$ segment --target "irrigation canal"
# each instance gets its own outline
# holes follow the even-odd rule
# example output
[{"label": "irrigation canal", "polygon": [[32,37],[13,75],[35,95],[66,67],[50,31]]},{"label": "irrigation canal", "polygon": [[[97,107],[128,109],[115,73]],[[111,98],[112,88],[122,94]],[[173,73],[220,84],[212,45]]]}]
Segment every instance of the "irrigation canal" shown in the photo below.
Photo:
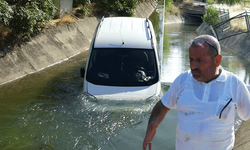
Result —
[{"label": "irrigation canal", "polygon": [[[129,102],[123,101],[95,103],[85,98],[82,92],[82,80],[79,76],[79,68],[85,63],[88,52],[84,52],[64,62],[4,85],[0,85],[0,149],[43,149],[60,150],[64,149],[99,150],[114,150],[141,149],[144,136],[148,120],[153,106],[157,101],[146,102],[143,100]],[[154,24],[159,44],[159,48],[163,50],[161,54],[162,62],[162,90],[164,93],[168,87],[163,83],[173,81],[176,76],[189,68],[188,46],[188,42],[192,39],[197,36],[195,30],[200,25],[194,24],[165,24],[163,34],[162,23],[162,11],[159,9],[151,15],[150,19]],[[175,110],[171,110],[159,127],[152,145],[153,149],[162,149],[173,150],[175,146],[175,127],[177,123],[177,115]],[[249,77],[250,63],[244,59],[225,49],[222,49],[223,60],[221,65],[227,70],[232,71],[248,84],[250,79]]]}]

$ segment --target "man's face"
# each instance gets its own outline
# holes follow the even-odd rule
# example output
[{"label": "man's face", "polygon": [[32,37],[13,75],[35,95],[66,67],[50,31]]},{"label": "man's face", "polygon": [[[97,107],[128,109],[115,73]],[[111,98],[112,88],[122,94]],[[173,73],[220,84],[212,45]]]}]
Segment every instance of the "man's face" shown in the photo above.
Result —
[{"label": "man's face", "polygon": [[189,50],[190,66],[193,77],[197,80],[201,82],[205,82],[207,83],[216,78],[217,77],[216,72],[217,62],[216,64],[216,59],[211,57],[211,55],[209,55],[209,46],[206,44],[201,45],[203,46],[194,47],[190,47]]}]

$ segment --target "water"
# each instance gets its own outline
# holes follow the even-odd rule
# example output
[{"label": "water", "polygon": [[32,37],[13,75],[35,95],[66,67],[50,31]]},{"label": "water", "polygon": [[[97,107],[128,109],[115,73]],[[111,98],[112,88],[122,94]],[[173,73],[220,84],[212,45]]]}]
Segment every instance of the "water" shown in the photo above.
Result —
[{"label": "water", "polygon": [[162,75],[162,82],[173,82],[176,77],[181,73],[189,69],[189,54],[188,50],[189,42],[194,38],[198,36],[198,34],[194,31],[198,28],[199,24],[184,24],[179,23],[175,24],[165,24],[164,44],[163,48]]},{"label": "water", "polygon": [[[148,116],[155,101],[147,102],[143,100],[135,102],[129,102],[117,101],[116,103],[106,102],[94,102],[86,98],[82,92],[82,80],[79,76],[79,64],[84,64],[83,57],[86,57],[85,52],[61,64],[31,75],[29,75],[19,80],[1,86],[0,101],[0,149],[51,149],[55,150],[68,149],[127,149],[122,145],[130,143],[124,139],[126,134],[121,134],[126,130],[133,129],[144,124],[141,128],[142,132],[138,135],[133,133],[134,138],[129,138],[133,141],[138,140],[137,145],[132,146],[135,148],[141,148],[142,138],[144,133],[145,125]],[[124,132],[130,134],[131,132]]]},{"label": "water", "polygon": [[[92,101],[85,97],[82,91],[82,80],[80,77],[79,68],[86,63],[86,59],[88,52],[84,52],[62,63],[4,85],[0,85],[0,149],[6,150],[13,149],[41,149],[60,150],[64,149],[91,150],[110,150],[141,149],[150,113],[157,99],[150,101],[141,100],[133,101],[124,101],[118,100],[114,102]],[[195,30],[199,25],[169,24],[164,25],[164,41],[162,41],[161,34],[163,30],[160,17],[163,14],[159,11],[152,14],[154,26],[161,25],[155,28],[157,35],[158,43],[164,42],[162,55],[160,51],[160,57],[162,60],[162,89],[164,93],[169,87],[164,83],[173,81],[175,77],[189,68],[188,55],[188,41],[197,36]],[[151,148],[158,149],[173,150],[175,147],[175,129],[177,122],[177,118],[176,110],[171,110],[159,126]],[[232,71],[248,84],[249,82],[249,62],[227,50],[223,49],[222,52],[223,57],[222,66],[227,70]]]}]

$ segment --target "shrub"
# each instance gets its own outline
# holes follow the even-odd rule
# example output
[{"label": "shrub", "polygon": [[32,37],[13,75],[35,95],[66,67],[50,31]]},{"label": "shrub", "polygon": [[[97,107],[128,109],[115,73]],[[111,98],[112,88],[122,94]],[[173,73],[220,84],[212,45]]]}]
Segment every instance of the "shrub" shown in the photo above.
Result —
[{"label": "shrub", "polygon": [[240,4],[241,2],[241,0],[216,0],[217,2],[218,3],[231,5],[236,4]]},{"label": "shrub", "polygon": [[100,12],[101,11],[109,13],[115,13],[122,16],[132,16],[134,12],[133,11],[137,5],[138,1],[139,0],[95,0],[95,1],[99,8],[101,8]]},{"label": "shrub", "polygon": [[76,16],[78,17],[83,16],[87,16],[89,13],[89,8],[88,7],[84,7],[80,9],[77,9],[76,12]]},{"label": "shrub", "polygon": [[56,12],[57,9],[54,4],[52,0],[5,0],[0,0],[0,5],[1,15],[2,11],[7,11],[7,15],[3,16],[2,14],[0,18],[2,23],[3,21],[5,25],[6,26],[11,29],[13,33],[20,34],[31,34],[35,32],[39,32],[53,17]]},{"label": "shrub", "polygon": [[165,9],[167,10],[171,9],[173,1],[174,0],[166,0],[165,3]]},{"label": "shrub", "polygon": [[173,0],[166,0],[165,3],[165,17],[166,17],[171,14],[175,14],[175,15],[179,14],[179,9],[173,4]]},{"label": "shrub", "polygon": [[206,4],[207,2],[206,6],[212,5],[215,1],[213,0],[206,0]]},{"label": "shrub", "polygon": [[87,4],[91,4],[91,0],[73,0],[73,7],[76,7],[80,5],[85,6]]},{"label": "shrub", "polygon": [[210,5],[207,9],[207,13],[206,11],[202,18],[203,22],[207,22],[208,24],[213,25],[219,23],[219,19],[218,18],[219,14],[219,10],[218,12],[215,7],[211,6]]},{"label": "shrub", "polygon": [[125,16],[132,16],[134,12],[133,11],[137,5],[137,2],[139,1],[135,0],[124,0],[122,1],[116,1],[114,6],[114,10],[119,14]]},{"label": "shrub", "polygon": [[0,0],[0,21],[4,23],[6,26],[9,25],[9,21],[13,18],[13,13],[14,13],[13,11],[6,1]]}]

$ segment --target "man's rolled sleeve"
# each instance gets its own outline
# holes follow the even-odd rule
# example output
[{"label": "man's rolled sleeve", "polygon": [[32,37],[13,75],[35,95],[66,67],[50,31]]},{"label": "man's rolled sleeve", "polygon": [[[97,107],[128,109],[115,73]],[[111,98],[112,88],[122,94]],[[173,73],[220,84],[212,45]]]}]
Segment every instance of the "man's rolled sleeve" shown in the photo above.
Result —
[{"label": "man's rolled sleeve", "polygon": [[246,86],[243,82],[240,82],[238,85],[237,92],[236,103],[237,107],[237,111],[240,118],[244,120],[248,120],[250,117],[250,97],[249,92]]},{"label": "man's rolled sleeve", "polygon": [[162,96],[161,101],[164,106],[170,109],[176,109],[177,105],[177,96],[180,80],[180,76],[178,76],[174,81],[173,83],[165,94]]}]

